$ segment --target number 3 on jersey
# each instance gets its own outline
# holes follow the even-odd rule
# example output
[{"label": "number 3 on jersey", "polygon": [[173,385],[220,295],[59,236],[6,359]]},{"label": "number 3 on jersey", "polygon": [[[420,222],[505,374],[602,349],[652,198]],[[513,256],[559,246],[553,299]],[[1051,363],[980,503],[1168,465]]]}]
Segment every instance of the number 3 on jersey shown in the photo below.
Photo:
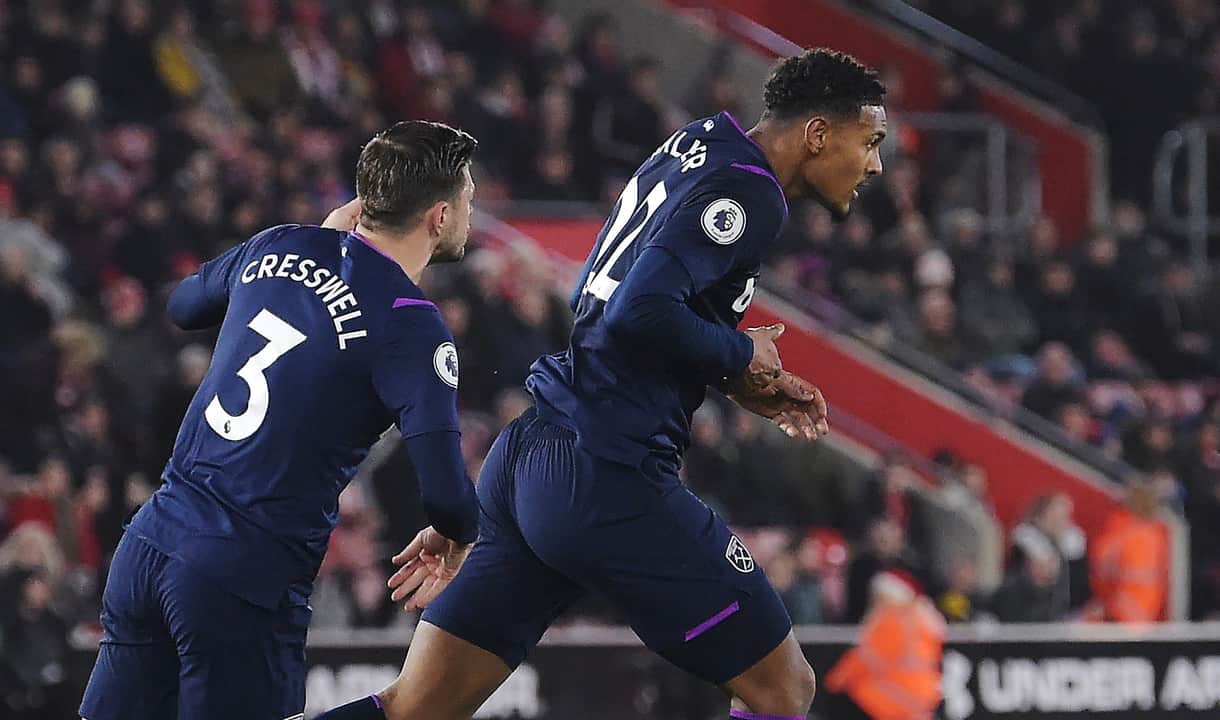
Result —
[{"label": "number 3 on jersey", "polygon": [[247,326],[269,341],[264,347],[248,359],[237,374],[248,386],[249,398],[246,410],[239,415],[232,415],[223,408],[218,395],[213,397],[205,412],[206,419],[210,427],[223,438],[233,441],[240,441],[253,435],[265,420],[269,403],[269,390],[265,372],[275,361],[307,339],[304,334],[268,310],[262,309]]},{"label": "number 3 on jersey", "polygon": [[621,281],[610,277],[610,272],[623,254],[632,244],[667,197],[667,191],[663,181],[658,181],[644,198],[643,216],[636,227],[624,234],[627,224],[636,216],[639,203],[638,177],[633,176],[624,188],[619,198],[618,209],[601,245],[583,291],[608,302]]}]

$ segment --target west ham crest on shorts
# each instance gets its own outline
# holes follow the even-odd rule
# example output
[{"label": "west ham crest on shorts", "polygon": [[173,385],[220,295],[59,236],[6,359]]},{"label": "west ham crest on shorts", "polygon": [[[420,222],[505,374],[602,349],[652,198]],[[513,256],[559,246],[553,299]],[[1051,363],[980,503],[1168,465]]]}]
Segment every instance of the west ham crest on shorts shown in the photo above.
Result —
[{"label": "west ham crest on shorts", "polygon": [[752,572],[755,566],[753,558],[749,551],[741,541],[734,534],[731,539],[726,549],[725,554],[726,558],[733,567],[738,571],[742,573],[748,573]]}]

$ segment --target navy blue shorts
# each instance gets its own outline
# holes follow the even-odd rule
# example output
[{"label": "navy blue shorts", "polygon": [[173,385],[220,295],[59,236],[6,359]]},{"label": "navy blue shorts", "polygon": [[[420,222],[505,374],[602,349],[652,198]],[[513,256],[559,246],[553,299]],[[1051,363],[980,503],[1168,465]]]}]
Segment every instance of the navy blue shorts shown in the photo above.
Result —
[{"label": "navy blue shorts", "polygon": [[762,571],[721,519],[683,485],[673,470],[646,462],[643,468],[609,462],[577,447],[575,433],[537,417],[531,408],[499,435],[483,466],[477,489],[481,508],[480,537],[457,577],[425,611],[422,619],[499,656],[512,668],[520,663],[557,616],[588,591],[600,594],[617,606],[646,645],[672,663],[706,680],[720,685],[744,672],[781,643],[792,626],[783,604]]},{"label": "navy blue shorts", "polygon": [[167,556],[129,533],[122,538],[114,558],[103,595],[102,623],[105,635],[79,711],[88,720],[279,720],[304,717],[305,641],[311,611],[306,604],[287,603],[277,611],[261,608],[232,595],[182,562]]}]

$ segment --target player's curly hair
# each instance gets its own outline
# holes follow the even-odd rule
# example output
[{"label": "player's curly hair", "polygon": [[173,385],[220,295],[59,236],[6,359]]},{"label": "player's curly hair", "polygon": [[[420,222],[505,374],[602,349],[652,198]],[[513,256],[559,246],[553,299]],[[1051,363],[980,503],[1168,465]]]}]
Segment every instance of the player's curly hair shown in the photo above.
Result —
[{"label": "player's curly hair", "polygon": [[838,117],[855,117],[864,105],[882,105],[886,88],[879,78],[877,71],[864,65],[848,54],[823,48],[815,48],[776,63],[764,86],[764,102],[766,115],[784,120],[803,115],[824,113]]},{"label": "player's curly hair", "polygon": [[468,166],[478,142],[470,134],[441,123],[425,121],[404,121],[397,123],[373,137],[362,149],[356,168],[356,191],[362,202],[360,222],[371,229],[386,227],[402,229],[411,225],[419,214],[439,201],[451,198],[463,187],[463,169]]}]

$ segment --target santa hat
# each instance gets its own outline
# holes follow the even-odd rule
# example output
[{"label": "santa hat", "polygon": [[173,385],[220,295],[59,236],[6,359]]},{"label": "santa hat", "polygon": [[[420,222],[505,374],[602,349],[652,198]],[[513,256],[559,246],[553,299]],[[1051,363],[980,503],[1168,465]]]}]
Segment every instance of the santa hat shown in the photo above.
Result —
[{"label": "santa hat", "polygon": [[923,593],[923,588],[917,579],[907,571],[900,569],[889,569],[876,574],[871,583],[871,589],[873,593],[895,602],[910,602]]}]

